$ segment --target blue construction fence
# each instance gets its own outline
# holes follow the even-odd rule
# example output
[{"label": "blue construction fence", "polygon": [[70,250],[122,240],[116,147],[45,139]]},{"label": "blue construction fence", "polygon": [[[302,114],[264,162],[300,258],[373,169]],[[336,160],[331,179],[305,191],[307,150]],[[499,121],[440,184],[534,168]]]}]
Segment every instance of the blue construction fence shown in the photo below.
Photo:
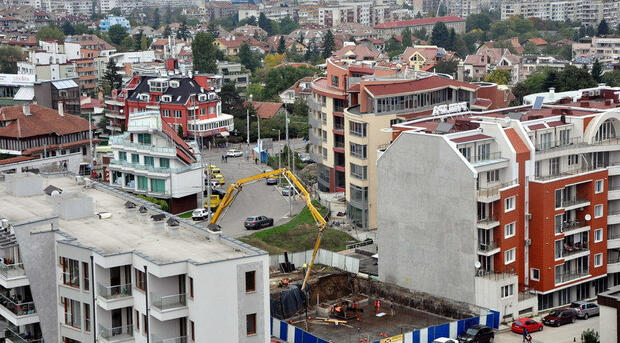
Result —
[{"label": "blue construction fence", "polygon": [[[431,343],[434,339],[442,337],[455,338],[472,326],[478,324],[483,324],[495,329],[499,329],[500,315],[499,311],[488,310],[488,314],[452,322],[436,326],[421,329],[395,336],[374,341],[373,343]],[[299,328],[284,321],[271,317],[271,336],[289,343],[329,343],[330,341],[319,338]]]}]

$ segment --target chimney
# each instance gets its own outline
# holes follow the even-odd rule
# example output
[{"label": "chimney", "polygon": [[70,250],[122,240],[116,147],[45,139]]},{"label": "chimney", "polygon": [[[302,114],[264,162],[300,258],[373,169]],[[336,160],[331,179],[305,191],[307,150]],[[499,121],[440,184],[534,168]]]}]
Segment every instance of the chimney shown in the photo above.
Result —
[{"label": "chimney", "polygon": [[22,106],[23,112],[23,113],[25,116],[29,116],[31,115],[30,108],[30,104],[26,104]]},{"label": "chimney", "polygon": [[58,112],[60,116],[64,116],[64,112],[63,103],[64,102],[60,101],[58,103]]},{"label": "chimney", "polygon": [[550,87],[549,90],[550,99],[554,99],[555,97],[555,89],[554,87]]}]

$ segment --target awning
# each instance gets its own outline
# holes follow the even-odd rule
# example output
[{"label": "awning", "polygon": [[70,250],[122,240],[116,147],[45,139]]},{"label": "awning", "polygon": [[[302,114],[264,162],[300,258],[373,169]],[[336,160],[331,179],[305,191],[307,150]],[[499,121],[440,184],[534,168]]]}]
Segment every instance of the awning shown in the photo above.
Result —
[{"label": "awning", "polygon": [[15,101],[32,101],[34,98],[34,88],[32,87],[20,87],[13,99]]},{"label": "awning", "polygon": [[230,133],[227,131],[222,131],[220,132],[221,136],[226,137],[230,136]]}]

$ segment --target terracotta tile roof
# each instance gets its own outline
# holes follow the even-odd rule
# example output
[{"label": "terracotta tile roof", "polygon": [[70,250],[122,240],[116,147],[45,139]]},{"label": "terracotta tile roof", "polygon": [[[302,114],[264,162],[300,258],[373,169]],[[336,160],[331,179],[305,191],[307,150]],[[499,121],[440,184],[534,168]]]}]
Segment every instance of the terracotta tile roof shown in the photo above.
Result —
[{"label": "terracotta tile roof", "polygon": [[478,141],[480,140],[491,139],[492,137],[482,134],[477,134],[473,135],[464,137],[460,137],[452,139],[450,140],[456,143],[460,143]]},{"label": "terracotta tile roof", "polygon": [[548,42],[541,38],[531,38],[527,40],[537,46],[547,45],[548,43]]},{"label": "terracotta tile roof", "polygon": [[489,99],[479,98],[471,105],[473,106],[480,107],[486,109],[487,109],[492,105],[492,101]]},{"label": "terracotta tile roof", "polygon": [[368,84],[364,87],[375,96],[382,96],[395,94],[415,92],[428,89],[432,89],[451,86],[465,88],[472,90],[476,90],[480,86],[468,83],[435,76],[416,80],[411,80],[400,82],[394,82],[386,84]]},{"label": "terracotta tile roof", "polygon": [[17,156],[15,157],[9,158],[0,160],[0,165],[6,165],[8,164],[21,162],[30,160],[37,159],[37,157],[33,156]]},{"label": "terracotta tile roof", "polygon": [[438,54],[439,48],[435,47],[407,47],[405,51],[401,55],[401,59],[408,61],[411,56],[416,52],[420,54],[425,58],[427,63],[434,63],[436,59]]},{"label": "terracotta tile roof", "polygon": [[177,155],[184,161],[188,164],[193,163],[196,159],[191,149],[187,143],[180,137],[179,137],[177,133],[171,125],[162,120],[162,129],[165,134],[174,141],[177,146]]},{"label": "terracotta tile roof", "polygon": [[231,48],[240,47],[245,40],[246,39],[236,38],[237,37],[229,39],[223,38],[217,38],[216,40],[222,45],[228,48]]},{"label": "terracotta tile roof", "polygon": [[9,137],[20,138],[54,134],[60,136],[79,132],[88,131],[88,121],[80,117],[68,114],[62,116],[55,110],[41,106],[32,104],[30,108],[31,115],[24,115],[22,106],[15,106],[5,107],[0,109],[0,121],[8,121],[7,126],[0,128],[0,137]]},{"label": "terracotta tile roof", "polygon": [[265,102],[251,101],[243,103],[252,105],[261,119],[273,118],[284,105],[281,103],[270,102]]},{"label": "terracotta tile roof", "polygon": [[428,18],[416,19],[401,21],[395,21],[387,22],[380,24],[376,25],[375,28],[396,28],[413,26],[420,25],[429,25],[434,24],[438,22],[453,22],[464,21],[464,19],[460,17],[454,16],[446,16],[444,17],[438,17]]},{"label": "terracotta tile roof", "polygon": [[[81,141],[76,141],[68,143],[60,144],[54,144],[45,146],[41,146],[24,150],[22,153],[25,155],[29,155],[35,153],[44,151],[45,149],[50,150],[61,148],[68,148],[76,146],[86,145],[90,144],[90,140],[79,140]],[[98,139],[93,139],[93,143],[98,143],[102,140]]]},{"label": "terracotta tile roof", "polygon": [[351,45],[342,48],[334,53],[334,56],[339,59],[344,58],[351,56],[355,56],[356,61],[357,60],[375,59],[379,56],[379,52],[371,50],[367,46],[363,45],[357,45],[355,46]]},{"label": "terracotta tile roof", "polygon": [[509,128],[504,131],[515,149],[517,153],[518,154],[523,153],[527,153],[530,151],[529,150],[527,146],[520,137],[514,129],[515,128]]}]

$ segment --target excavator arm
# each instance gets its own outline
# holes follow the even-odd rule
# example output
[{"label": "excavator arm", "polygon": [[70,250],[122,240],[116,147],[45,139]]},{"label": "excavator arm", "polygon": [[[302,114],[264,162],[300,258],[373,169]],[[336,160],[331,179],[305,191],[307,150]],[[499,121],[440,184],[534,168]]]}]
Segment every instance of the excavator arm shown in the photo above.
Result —
[{"label": "excavator arm", "polygon": [[289,170],[285,168],[281,168],[273,171],[263,173],[238,180],[234,183],[230,184],[218,208],[211,218],[209,225],[211,227],[217,224],[224,211],[228,208],[242,189],[244,184],[262,179],[265,179],[274,176],[284,176],[289,182],[293,183],[303,196],[307,206],[313,217],[318,227],[318,231],[311,259],[306,272],[302,286],[302,291],[305,291],[308,280],[317,254],[320,247],[323,232],[327,225],[326,221],[312,203],[311,197],[305,188],[293,173]]}]

